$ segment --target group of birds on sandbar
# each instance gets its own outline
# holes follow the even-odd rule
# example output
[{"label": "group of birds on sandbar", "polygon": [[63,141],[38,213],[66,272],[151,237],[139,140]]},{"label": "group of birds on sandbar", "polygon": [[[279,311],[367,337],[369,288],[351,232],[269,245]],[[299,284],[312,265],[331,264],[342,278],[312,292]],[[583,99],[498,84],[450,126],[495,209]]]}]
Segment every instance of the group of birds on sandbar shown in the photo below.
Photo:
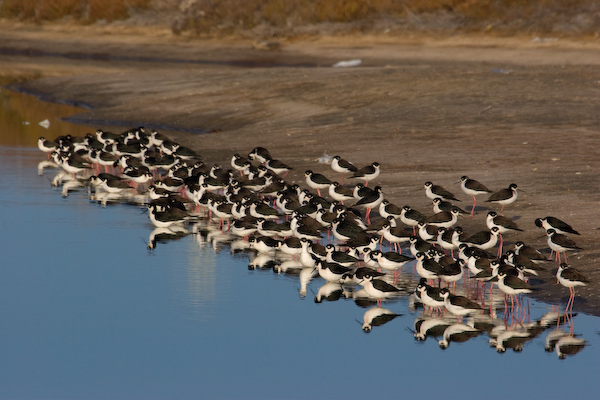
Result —
[{"label": "group of birds on sandbar", "polygon": [[[469,213],[455,204],[459,199],[449,191],[428,181],[423,186],[425,194],[432,202],[433,214],[424,214],[407,205],[400,207],[385,198],[382,186],[369,187],[369,183],[378,179],[382,167],[377,161],[360,168],[339,156],[332,157],[329,164],[333,174],[340,174],[341,183],[313,170],[306,170],[300,183],[288,182],[285,178],[293,168],[272,156],[265,147],[256,147],[246,155],[233,154],[228,166],[207,165],[193,149],[182,146],[161,133],[140,127],[117,133],[100,130],[82,137],[61,136],[51,141],[40,137],[38,147],[48,155],[46,165],[62,169],[52,183],[63,186],[63,196],[76,187],[87,187],[94,198],[103,202],[124,199],[144,204],[156,231],[148,246],[153,249],[160,234],[176,235],[186,231],[185,224],[203,222],[205,226],[235,239],[237,248],[247,250],[259,257],[284,259],[311,278],[319,276],[328,282],[344,285],[359,285],[366,296],[376,301],[378,307],[385,301],[406,292],[398,283],[399,273],[406,264],[412,263],[421,280],[411,291],[429,310],[446,310],[458,318],[482,312],[482,305],[466,296],[455,294],[456,283],[468,275],[475,280],[497,286],[504,294],[507,309],[507,295],[519,307],[519,296],[537,290],[528,281],[529,276],[538,275],[551,260],[535,248],[517,240],[512,249],[504,251],[503,234],[522,231],[514,220],[504,216],[504,210],[517,200],[519,193],[516,183],[494,192],[479,182],[466,176],[460,177],[460,189],[474,200]],[[568,264],[566,252],[583,250],[567,235],[580,235],[570,225],[554,217],[548,216],[534,221],[547,234],[547,243],[559,264],[555,280],[570,290],[567,311],[573,306],[576,286],[585,286],[590,282],[583,274]],[[474,218],[477,196],[487,196],[486,203],[500,205],[499,211],[489,211],[485,219],[486,229],[470,235],[457,225],[459,216]],[[346,180],[360,182],[347,185]]]}]

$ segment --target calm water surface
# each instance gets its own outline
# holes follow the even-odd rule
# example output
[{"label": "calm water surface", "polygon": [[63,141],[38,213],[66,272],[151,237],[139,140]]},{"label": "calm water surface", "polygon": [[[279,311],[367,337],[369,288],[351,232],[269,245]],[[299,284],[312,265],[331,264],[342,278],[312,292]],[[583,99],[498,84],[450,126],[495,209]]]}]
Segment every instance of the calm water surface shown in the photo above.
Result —
[{"label": "calm water surface", "polygon": [[[555,351],[545,352],[546,340],[557,331],[556,324],[544,325],[535,322],[553,310],[551,306],[530,299],[527,303],[528,317],[519,325],[499,307],[493,325],[536,328],[536,335],[523,343],[521,352],[498,353],[489,343],[492,334],[482,331],[465,342],[453,342],[443,351],[438,344],[442,334],[419,341],[414,339],[415,322],[424,316],[421,307],[414,308],[409,295],[383,304],[386,309],[401,315],[365,334],[361,328],[364,313],[374,307],[373,303],[353,300],[351,287],[318,303],[313,300],[329,288],[321,278],[313,278],[304,288],[297,273],[277,273],[271,268],[249,269],[250,256],[246,253],[232,254],[229,244],[215,245],[202,234],[189,234],[173,240],[160,240],[152,251],[146,248],[153,228],[142,206],[120,203],[103,205],[90,200],[86,189],[71,191],[66,198],[50,183],[57,171],[49,168],[38,174],[38,163],[46,158],[34,145],[39,136],[53,138],[59,134],[82,134],[96,128],[71,125],[57,120],[75,110],[44,104],[31,97],[2,91],[2,119],[12,119],[13,125],[4,124],[0,152],[1,251],[0,298],[0,399],[120,399],[254,398],[269,399],[343,398],[347,399],[449,397],[498,399],[515,398],[595,398],[600,388],[600,318],[581,314],[573,315],[571,324],[561,325],[558,332],[573,333],[587,341],[583,350],[561,361]],[[417,282],[410,264],[403,268],[401,282],[410,291]],[[23,110],[40,109],[39,115],[25,115],[11,106],[15,101],[31,103]],[[36,123],[53,116],[49,130]]]}]

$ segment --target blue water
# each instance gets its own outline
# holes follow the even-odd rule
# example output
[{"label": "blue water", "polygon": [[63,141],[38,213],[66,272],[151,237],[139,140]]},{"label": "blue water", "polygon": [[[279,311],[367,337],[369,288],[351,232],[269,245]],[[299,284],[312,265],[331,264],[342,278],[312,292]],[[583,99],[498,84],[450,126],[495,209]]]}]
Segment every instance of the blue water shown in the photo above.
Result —
[{"label": "blue water", "polygon": [[[305,297],[300,294],[301,286],[298,275],[248,268],[250,259],[247,253],[232,254],[229,245],[214,246],[201,234],[190,234],[175,240],[160,241],[152,251],[146,247],[153,228],[142,206],[116,203],[105,206],[91,201],[83,188],[62,198],[60,189],[49,185],[57,170],[46,169],[38,176],[37,165],[46,158],[36,147],[3,145],[0,149],[0,226],[2,263],[0,273],[0,375],[0,399],[259,399],[343,398],[347,399],[449,397],[498,399],[515,398],[595,398],[600,388],[599,318],[580,313],[560,328],[587,340],[582,351],[561,361],[555,352],[544,351],[546,336],[557,329],[552,324],[523,345],[523,351],[500,354],[489,343],[490,336],[484,332],[463,343],[452,343],[445,351],[440,348],[437,337],[417,342],[413,335],[415,319],[422,317],[422,308],[413,309],[408,296],[382,305],[400,316],[366,334],[361,329],[363,314],[375,304],[364,305],[342,296],[336,301],[314,302],[314,297],[325,282],[318,277],[311,280]],[[529,323],[551,311],[551,305],[528,299]],[[407,285],[416,283],[409,263],[402,272]],[[503,310],[498,308],[499,321],[502,325]]]}]

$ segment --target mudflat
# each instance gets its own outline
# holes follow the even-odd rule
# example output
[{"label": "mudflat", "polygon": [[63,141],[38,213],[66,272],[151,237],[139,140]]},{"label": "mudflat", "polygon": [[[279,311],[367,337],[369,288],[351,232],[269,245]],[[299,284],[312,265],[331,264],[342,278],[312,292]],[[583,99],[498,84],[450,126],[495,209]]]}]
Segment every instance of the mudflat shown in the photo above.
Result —
[{"label": "mudflat", "polygon": [[[475,35],[440,38],[425,37],[349,36],[282,40],[277,47],[235,39],[203,39],[172,36],[167,30],[86,28],[71,26],[34,27],[12,23],[0,30],[0,65],[4,75],[18,75],[29,78],[12,87],[51,100],[87,106],[88,110],[70,119],[96,126],[143,126],[156,129],[200,153],[206,163],[228,166],[233,153],[245,155],[258,145],[268,148],[273,156],[294,168],[286,179],[305,187],[304,170],[311,169],[338,181],[342,178],[324,161],[337,154],[359,166],[380,162],[382,174],[368,186],[381,185],[386,198],[398,206],[408,205],[426,214],[434,214],[423,186],[427,180],[444,187],[462,200],[456,204],[469,211],[472,199],[460,190],[459,179],[465,174],[495,191],[516,183],[520,192],[516,202],[505,207],[504,215],[514,220],[523,231],[505,234],[505,249],[519,239],[550,255],[544,231],[534,225],[535,218],[553,216],[566,221],[581,233],[570,237],[584,250],[569,252],[568,261],[592,280],[588,286],[578,288],[574,309],[600,316],[600,65],[600,44],[597,39],[566,40],[551,38],[497,38]],[[555,282],[556,262],[551,262],[534,282],[539,290],[533,296],[553,304],[566,303],[569,291]],[[488,210],[500,211],[500,206],[485,202],[488,196],[479,196],[474,218],[461,218],[458,224],[469,234],[484,229]],[[354,67],[332,67],[342,60]]]}]

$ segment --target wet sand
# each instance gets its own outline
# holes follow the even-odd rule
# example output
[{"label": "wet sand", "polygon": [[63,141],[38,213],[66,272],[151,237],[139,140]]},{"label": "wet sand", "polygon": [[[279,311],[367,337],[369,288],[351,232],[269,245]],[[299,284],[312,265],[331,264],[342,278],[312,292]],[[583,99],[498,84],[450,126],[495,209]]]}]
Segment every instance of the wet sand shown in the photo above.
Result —
[{"label": "wet sand", "polygon": [[[72,27],[33,28],[19,25],[0,30],[0,64],[3,75],[18,74],[31,78],[15,87],[48,100],[87,106],[89,110],[70,119],[100,127],[110,125],[128,127],[141,125],[164,131],[174,139],[200,152],[205,162],[227,166],[233,153],[247,154],[255,146],[267,147],[273,156],[295,168],[287,178],[304,186],[303,173],[308,168],[337,180],[342,179],[318,159],[338,154],[361,167],[377,160],[382,166],[382,175],[370,185],[382,185],[386,198],[398,206],[408,205],[428,215],[433,213],[422,184],[427,181],[444,186],[462,200],[458,205],[470,210],[470,198],[460,191],[458,180],[464,174],[497,191],[515,182],[521,190],[518,201],[506,207],[504,215],[514,220],[525,232],[504,235],[509,248],[517,239],[548,252],[545,233],[534,225],[535,218],[552,215],[572,224],[582,235],[572,237],[583,250],[569,255],[569,262],[593,280],[586,288],[578,288],[574,309],[600,316],[600,216],[598,209],[600,194],[600,43],[596,40],[538,42],[527,37],[507,39],[467,36],[435,40],[431,38],[345,37],[283,41],[280,51],[256,50],[248,40],[205,40],[175,37],[164,31],[117,31]],[[569,289],[554,284],[555,262],[534,283],[540,290],[534,296],[553,304],[566,303]],[[485,216],[490,209],[500,211],[480,196],[476,217],[458,221],[468,234],[485,229]],[[359,67],[331,68],[337,61],[361,59]]]}]

